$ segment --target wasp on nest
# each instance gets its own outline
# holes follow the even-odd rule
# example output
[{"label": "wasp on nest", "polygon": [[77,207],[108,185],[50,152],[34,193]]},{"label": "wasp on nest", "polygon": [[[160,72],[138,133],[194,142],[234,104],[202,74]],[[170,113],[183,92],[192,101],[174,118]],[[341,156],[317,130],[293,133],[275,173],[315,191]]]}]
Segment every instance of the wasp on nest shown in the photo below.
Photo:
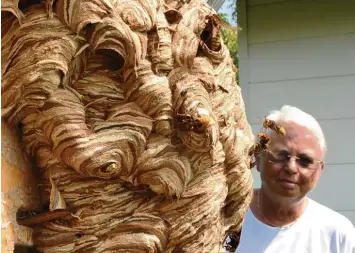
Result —
[{"label": "wasp on nest", "polygon": [[197,133],[202,133],[206,131],[206,130],[209,126],[214,124],[215,122],[206,108],[198,108],[197,111],[197,117],[195,117],[190,114],[181,114],[177,113],[175,117],[175,120],[176,128],[180,130],[181,131],[193,131]]}]

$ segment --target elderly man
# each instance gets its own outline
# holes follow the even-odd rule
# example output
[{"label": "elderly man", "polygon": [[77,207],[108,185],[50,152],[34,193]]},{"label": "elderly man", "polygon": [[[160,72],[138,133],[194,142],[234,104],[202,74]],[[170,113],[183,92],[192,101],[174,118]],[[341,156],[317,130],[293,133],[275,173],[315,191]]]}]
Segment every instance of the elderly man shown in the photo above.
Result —
[{"label": "elderly man", "polygon": [[326,142],[322,131],[317,121],[311,116],[295,107],[283,106],[280,111],[273,111],[267,118],[274,121],[286,130],[287,135],[283,136],[271,131],[267,131],[270,138],[267,152],[256,155],[257,169],[260,173],[261,181],[261,188],[255,190],[253,200],[245,218],[239,246],[235,252],[240,253],[341,253],[355,253],[355,228],[347,218],[307,197],[308,193],[316,186],[323,169],[326,150]]}]

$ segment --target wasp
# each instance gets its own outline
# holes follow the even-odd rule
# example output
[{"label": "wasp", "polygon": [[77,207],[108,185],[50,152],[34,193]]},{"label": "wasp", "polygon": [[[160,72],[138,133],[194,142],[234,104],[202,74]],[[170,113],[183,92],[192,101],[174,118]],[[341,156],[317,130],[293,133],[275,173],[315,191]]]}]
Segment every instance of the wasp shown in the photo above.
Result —
[{"label": "wasp", "polygon": [[265,146],[269,143],[270,139],[270,137],[265,133],[261,132],[259,133],[258,134],[259,142],[260,144]]},{"label": "wasp", "polygon": [[204,30],[201,35],[201,42],[207,45],[208,48],[213,51],[219,51],[221,48],[221,42],[222,38],[221,33],[222,24],[221,20],[218,16],[214,14],[209,14],[211,15],[206,16],[206,26]]},{"label": "wasp", "polygon": [[211,41],[211,50],[214,51],[219,51],[221,48],[221,31],[217,31],[215,35],[216,36],[212,36]]},{"label": "wasp", "polygon": [[201,133],[205,131],[210,125],[214,124],[214,120],[213,119],[209,114],[207,110],[202,108],[199,108],[197,112],[198,112],[198,117],[193,117],[192,115],[188,114],[181,114],[177,113],[175,117],[175,121],[177,128],[183,131],[193,131],[199,133]]},{"label": "wasp", "polygon": [[192,116],[188,114],[177,114],[175,118],[176,124],[178,128],[179,129],[183,131],[193,131],[199,133],[201,133],[205,131],[208,127],[210,125],[213,123],[213,119],[211,117],[207,116],[203,116],[195,118]]},{"label": "wasp", "polygon": [[249,154],[250,156],[254,154],[258,154],[263,152],[267,150],[268,149],[267,145],[261,144],[262,143],[257,143],[253,145],[249,152]]},{"label": "wasp", "polygon": [[229,252],[234,252],[238,249],[240,242],[241,237],[242,229],[238,232],[234,232],[229,235],[229,237],[230,241],[226,243],[226,245],[225,249]]},{"label": "wasp", "polygon": [[258,132],[259,143],[255,143],[252,147],[249,152],[249,155],[251,155],[264,152],[265,151],[268,149],[268,144],[270,140],[270,138],[266,133],[260,132],[259,134]]},{"label": "wasp", "polygon": [[212,24],[213,26],[211,34],[211,45],[210,49],[213,51],[219,51],[221,48],[221,22],[218,16],[214,15],[212,18]]},{"label": "wasp", "polygon": [[[253,145],[249,151],[249,156],[252,156],[253,154],[257,154],[267,151],[268,147],[266,144],[257,143]],[[253,159],[250,163],[250,168],[254,167],[256,165],[256,161],[254,160],[253,162]]]},{"label": "wasp", "polygon": [[286,135],[286,130],[281,126],[276,124],[276,122],[272,120],[268,119],[265,118],[263,122],[263,128],[268,129],[268,128],[274,131],[278,134],[284,136]]},{"label": "wasp", "polygon": [[[268,150],[268,144],[270,140],[270,138],[266,133],[262,132],[261,132],[257,134],[259,141],[259,143],[255,143],[249,151],[249,155],[251,156],[254,154],[258,154],[264,152]],[[256,162],[251,162],[250,165],[251,168],[255,166],[256,164]]]}]

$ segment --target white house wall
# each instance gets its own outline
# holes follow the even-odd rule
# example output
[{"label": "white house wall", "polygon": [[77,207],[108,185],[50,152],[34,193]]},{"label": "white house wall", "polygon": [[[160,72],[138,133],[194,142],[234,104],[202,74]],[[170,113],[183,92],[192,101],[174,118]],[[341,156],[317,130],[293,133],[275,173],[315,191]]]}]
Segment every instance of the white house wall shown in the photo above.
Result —
[{"label": "white house wall", "polygon": [[296,39],[317,37],[330,35],[343,34],[355,32],[354,5],[352,0],[309,0],[269,1],[248,1],[248,39],[250,44],[271,41],[282,41]]},{"label": "white house wall", "polygon": [[[255,133],[259,132],[261,125],[261,120],[271,109],[278,109],[285,104],[297,106],[316,117],[324,131],[328,145],[328,151],[325,168],[318,187],[311,193],[311,197],[323,204],[345,215],[355,224],[355,1],[351,0],[240,0],[240,10],[238,18],[238,24],[243,30],[239,33],[240,67],[239,78],[248,118]],[[253,169],[256,188],[260,185],[259,174]]]},{"label": "white house wall", "polygon": [[[250,82],[261,82],[280,81],[310,78],[318,78],[336,76],[341,76],[355,74],[355,32],[353,33],[338,35],[329,35],[322,37],[303,38],[298,40],[279,41],[258,43],[249,45]],[[354,11],[354,20],[355,18],[355,9]]]}]

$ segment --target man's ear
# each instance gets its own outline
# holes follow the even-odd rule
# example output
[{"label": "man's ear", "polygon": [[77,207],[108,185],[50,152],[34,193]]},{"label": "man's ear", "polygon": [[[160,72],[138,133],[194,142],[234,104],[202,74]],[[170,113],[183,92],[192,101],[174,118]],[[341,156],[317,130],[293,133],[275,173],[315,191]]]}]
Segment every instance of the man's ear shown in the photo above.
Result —
[{"label": "man's ear", "polygon": [[255,159],[256,163],[256,168],[259,173],[260,171],[260,169],[262,165],[262,159],[263,161],[262,156],[262,154],[254,154]]},{"label": "man's ear", "polygon": [[321,163],[321,171],[323,171],[325,164],[325,162],[323,160]]}]

